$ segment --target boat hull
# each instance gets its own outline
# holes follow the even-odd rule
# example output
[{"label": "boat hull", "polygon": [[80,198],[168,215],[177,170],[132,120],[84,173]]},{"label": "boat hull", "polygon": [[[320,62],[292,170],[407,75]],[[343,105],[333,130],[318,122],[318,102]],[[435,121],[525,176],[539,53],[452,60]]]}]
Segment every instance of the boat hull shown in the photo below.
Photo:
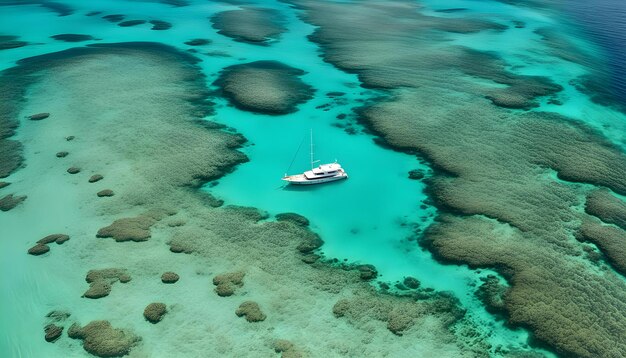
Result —
[{"label": "boat hull", "polygon": [[303,175],[298,175],[287,176],[281,179],[287,182],[292,185],[310,185],[321,184],[346,179],[349,177],[346,173],[342,173],[334,176],[315,179],[308,179]]}]

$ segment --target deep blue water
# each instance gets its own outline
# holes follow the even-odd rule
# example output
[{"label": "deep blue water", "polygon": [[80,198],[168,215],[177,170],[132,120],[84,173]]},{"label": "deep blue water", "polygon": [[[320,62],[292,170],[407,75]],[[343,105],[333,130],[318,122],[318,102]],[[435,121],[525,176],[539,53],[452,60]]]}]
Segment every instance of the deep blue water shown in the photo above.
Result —
[{"label": "deep blue water", "polygon": [[572,19],[584,34],[604,52],[603,57],[606,62],[606,75],[604,85],[621,105],[626,107],[626,0],[595,0],[591,1],[571,0],[564,0],[559,6],[564,12],[569,13]]}]

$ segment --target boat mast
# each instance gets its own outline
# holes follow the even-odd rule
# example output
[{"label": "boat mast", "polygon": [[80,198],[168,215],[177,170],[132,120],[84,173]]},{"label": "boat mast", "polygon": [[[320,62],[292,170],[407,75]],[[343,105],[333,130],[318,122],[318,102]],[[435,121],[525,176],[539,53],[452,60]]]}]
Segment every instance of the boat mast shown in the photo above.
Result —
[{"label": "boat mast", "polygon": [[310,161],[311,169],[313,169],[314,159],[313,136],[312,127],[310,130]]}]

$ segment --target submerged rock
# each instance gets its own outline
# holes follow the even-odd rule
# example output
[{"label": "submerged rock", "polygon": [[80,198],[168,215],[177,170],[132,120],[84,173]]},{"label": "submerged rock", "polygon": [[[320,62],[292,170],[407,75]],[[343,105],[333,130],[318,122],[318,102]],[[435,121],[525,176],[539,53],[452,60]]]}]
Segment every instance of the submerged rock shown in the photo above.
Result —
[{"label": "submerged rock", "polygon": [[98,197],[110,197],[114,196],[114,192],[112,190],[108,189],[106,189],[99,191],[97,194]]},{"label": "submerged rock", "polygon": [[93,37],[89,35],[79,34],[57,34],[59,35],[54,35],[50,37],[56,40],[68,42],[80,42],[92,40],[94,39]]},{"label": "submerged rock", "polygon": [[6,182],[1,182],[0,180],[0,189],[4,188],[10,185],[12,183]]},{"label": "submerged rock", "polygon": [[125,15],[117,14],[114,14],[110,15],[106,15],[102,17],[104,19],[110,22],[115,23],[122,21],[125,17]]},{"label": "submerged rock", "polygon": [[165,303],[150,303],[145,309],[143,314],[146,320],[154,324],[158,323],[163,317],[167,313],[167,309]]},{"label": "submerged rock", "polygon": [[230,66],[221,71],[219,79],[213,83],[220,88],[220,93],[234,105],[240,109],[260,113],[279,115],[296,111],[298,105],[307,101],[313,96],[314,89],[299,78],[306,72],[275,61],[258,61],[244,64]]},{"label": "submerged rock", "polygon": [[26,196],[14,196],[13,194],[9,194],[0,199],[0,210],[5,212],[10,210],[14,208],[22,202],[28,197]]},{"label": "submerged rock", "polygon": [[420,180],[424,178],[425,176],[425,175],[424,171],[417,169],[415,170],[413,170],[409,171],[409,179],[416,180]]},{"label": "submerged rock", "polygon": [[503,284],[500,281],[495,275],[489,275],[486,277],[481,277],[481,281],[483,282],[475,293],[477,297],[485,306],[487,310],[493,314],[503,314],[506,312],[506,308],[504,300],[504,296],[508,288]]},{"label": "submerged rock", "polygon": [[99,174],[94,174],[96,175],[92,175],[89,179],[89,183],[94,183],[99,181],[103,179],[103,176]]},{"label": "submerged rock", "polygon": [[45,334],[45,340],[48,342],[53,342],[57,340],[62,334],[64,327],[58,326],[54,324],[50,324],[45,326],[44,330]]},{"label": "submerged rock", "polygon": [[171,284],[176,283],[179,279],[179,275],[173,272],[166,272],[162,274],[161,279],[162,282],[167,284]]},{"label": "submerged rock", "polygon": [[209,44],[213,41],[206,39],[191,39],[193,40],[186,41],[185,44],[191,46],[200,46]]},{"label": "submerged rock", "polygon": [[281,353],[281,358],[300,358],[304,357],[303,353],[295,347],[294,343],[284,339],[280,339],[273,342],[272,347],[276,353]]},{"label": "submerged rock", "polygon": [[48,245],[42,244],[36,244],[36,245],[32,247],[28,250],[28,254],[37,256],[40,255],[47,253],[50,249]]},{"label": "submerged rock", "polygon": [[131,350],[142,339],[130,331],[121,329],[113,328],[109,322],[104,320],[92,321],[83,328],[75,322],[68,330],[68,335],[70,338],[83,340],[83,348],[89,353],[99,357],[119,357],[129,354]]},{"label": "submerged rock", "polygon": [[62,322],[69,318],[72,315],[68,312],[64,311],[59,311],[55,310],[50,312],[46,315],[46,319],[47,317],[55,322]]},{"label": "submerged rock", "polygon": [[28,43],[24,41],[19,41],[17,36],[4,35],[0,35],[0,50],[4,50],[22,47],[27,45]]},{"label": "submerged rock", "polygon": [[56,157],[61,158],[62,158],[66,157],[69,153],[66,151],[56,152]]},{"label": "submerged rock", "polygon": [[60,245],[69,240],[70,238],[68,235],[64,234],[53,234],[45,237],[37,241],[38,244],[46,244],[55,243],[55,242]]},{"label": "submerged rock", "polygon": [[171,28],[172,26],[172,24],[168,22],[160,20],[152,20],[149,22],[153,25],[151,29],[152,30],[167,30]]},{"label": "submerged rock", "polygon": [[420,287],[421,283],[419,280],[413,277],[407,276],[403,281],[403,283],[407,288],[412,289],[416,289]]},{"label": "submerged rock", "polygon": [[110,294],[113,284],[117,282],[126,283],[132,279],[124,269],[110,268],[109,269],[91,270],[86,274],[86,282],[90,284],[89,288],[83,295],[83,297],[94,299],[102,298]]},{"label": "submerged rock", "polygon": [[118,26],[123,27],[130,27],[139,25],[143,24],[147,22],[146,20],[127,20],[129,21],[125,21],[118,23]]},{"label": "submerged rock", "polygon": [[230,273],[226,273],[215,276],[212,283],[216,286],[215,291],[219,296],[224,297],[233,295],[236,289],[243,287],[243,279],[246,273],[242,272],[234,272]]},{"label": "submerged rock", "polygon": [[27,118],[31,120],[37,121],[45,119],[49,117],[50,115],[50,113],[42,112],[43,113],[39,113],[28,116]]},{"label": "submerged rock", "polygon": [[67,169],[67,172],[70,174],[76,174],[80,172],[80,168],[76,167],[71,167]]},{"label": "submerged rock", "polygon": [[250,301],[244,301],[234,313],[239,317],[245,316],[245,317],[248,322],[258,322],[266,320],[266,315],[262,312],[259,306],[256,302]]}]

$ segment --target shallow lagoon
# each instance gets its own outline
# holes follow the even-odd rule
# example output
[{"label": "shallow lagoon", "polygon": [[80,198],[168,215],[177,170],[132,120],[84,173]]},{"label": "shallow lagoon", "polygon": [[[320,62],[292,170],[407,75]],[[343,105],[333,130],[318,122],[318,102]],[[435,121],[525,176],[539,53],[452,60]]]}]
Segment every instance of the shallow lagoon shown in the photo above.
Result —
[{"label": "shallow lagoon", "polygon": [[[264,116],[240,111],[219,100],[215,115],[209,119],[225,124],[249,140],[243,151],[251,161],[238,166],[234,172],[203,188],[230,205],[254,206],[273,215],[283,212],[296,212],[311,219],[312,229],[326,241],[321,250],[327,259],[376,265],[383,281],[394,282],[408,276],[417,277],[425,287],[453,292],[478,323],[493,331],[492,344],[524,345],[528,336],[525,332],[509,330],[485,311],[473,295],[479,277],[485,275],[461,266],[441,265],[415,244],[415,229],[423,229],[430,221],[435,210],[431,207],[420,208],[426,198],[423,183],[407,179],[409,169],[429,169],[415,157],[381,147],[355,122],[353,110],[378,96],[377,92],[360,88],[356,76],[339,71],[318,57],[318,47],[305,39],[314,29],[296,18],[296,13],[285,5],[269,2],[263,5],[279,9],[288,17],[288,30],[277,43],[267,47],[238,43],[216,34],[206,18],[216,11],[235,8],[231,5],[199,2],[187,7],[173,8],[160,4],[146,2],[100,1],[85,3],[67,1],[78,9],[75,14],[63,18],[36,6],[1,8],[0,32],[17,35],[34,45],[3,52],[2,68],[9,68],[20,58],[66,49],[77,45],[53,40],[48,37],[60,33],[82,33],[91,35],[103,42],[158,41],[184,49],[190,49],[184,42],[194,38],[213,39],[213,44],[193,48],[204,62],[200,64],[211,84],[220,69],[233,64],[261,60],[278,60],[309,73],[301,78],[316,89],[315,98],[302,106],[298,112],[283,116]],[[531,30],[549,20],[530,9],[523,16],[528,25],[523,37],[504,51],[500,45],[509,42],[508,32],[459,35],[457,43],[483,50],[497,49],[523,74],[549,75],[565,87],[566,105],[559,107],[546,104],[543,108],[570,115],[601,128],[617,143],[623,142],[623,115],[592,104],[565,82],[569,75],[583,70],[576,65],[560,62],[555,71],[546,74],[544,63],[528,63],[516,56],[536,42]],[[26,356],[34,356],[50,347],[45,342],[31,347],[32,351],[22,349],[29,331],[40,329],[40,318],[50,309],[41,303],[63,299],[58,285],[52,285],[44,273],[50,262],[33,266],[27,264],[22,241],[2,243],[2,250],[12,260],[2,260],[6,270],[20,268],[25,274],[4,283],[20,289],[3,291],[3,300],[16,310],[2,313],[4,325],[24,315],[31,316],[0,341],[4,349]],[[323,186],[303,189],[286,187],[279,180],[291,162],[298,146],[305,141],[290,172],[299,172],[308,168],[307,142],[309,128],[314,130],[316,158],[324,162],[339,160],[351,176],[348,180]],[[126,19],[153,18],[172,22],[175,27],[166,31],[152,31],[149,24],[125,29],[96,17],[83,16],[89,10],[128,14]],[[41,236],[37,225],[24,231],[23,224],[7,215],[0,215],[0,223],[9,235],[24,237]],[[56,201],[64,194],[62,183],[48,182],[36,189],[46,193],[41,202]],[[494,3],[457,1],[447,7],[475,7],[475,11],[484,11],[486,3],[493,10]],[[72,216],[75,209],[61,205],[53,211],[66,218]],[[39,225],[47,230],[59,217],[49,215]],[[325,95],[332,91],[346,92],[338,103]],[[336,126],[347,122],[358,133],[350,134]],[[233,57],[205,56],[209,51],[224,51]],[[502,5],[496,13],[506,18],[512,8]],[[35,166],[34,159],[27,150],[26,162]],[[23,301],[21,297],[34,293],[33,300]],[[328,112],[317,106],[331,103]],[[28,133],[25,128],[19,135],[26,140]],[[336,120],[338,114],[348,114],[346,119]]]}]

